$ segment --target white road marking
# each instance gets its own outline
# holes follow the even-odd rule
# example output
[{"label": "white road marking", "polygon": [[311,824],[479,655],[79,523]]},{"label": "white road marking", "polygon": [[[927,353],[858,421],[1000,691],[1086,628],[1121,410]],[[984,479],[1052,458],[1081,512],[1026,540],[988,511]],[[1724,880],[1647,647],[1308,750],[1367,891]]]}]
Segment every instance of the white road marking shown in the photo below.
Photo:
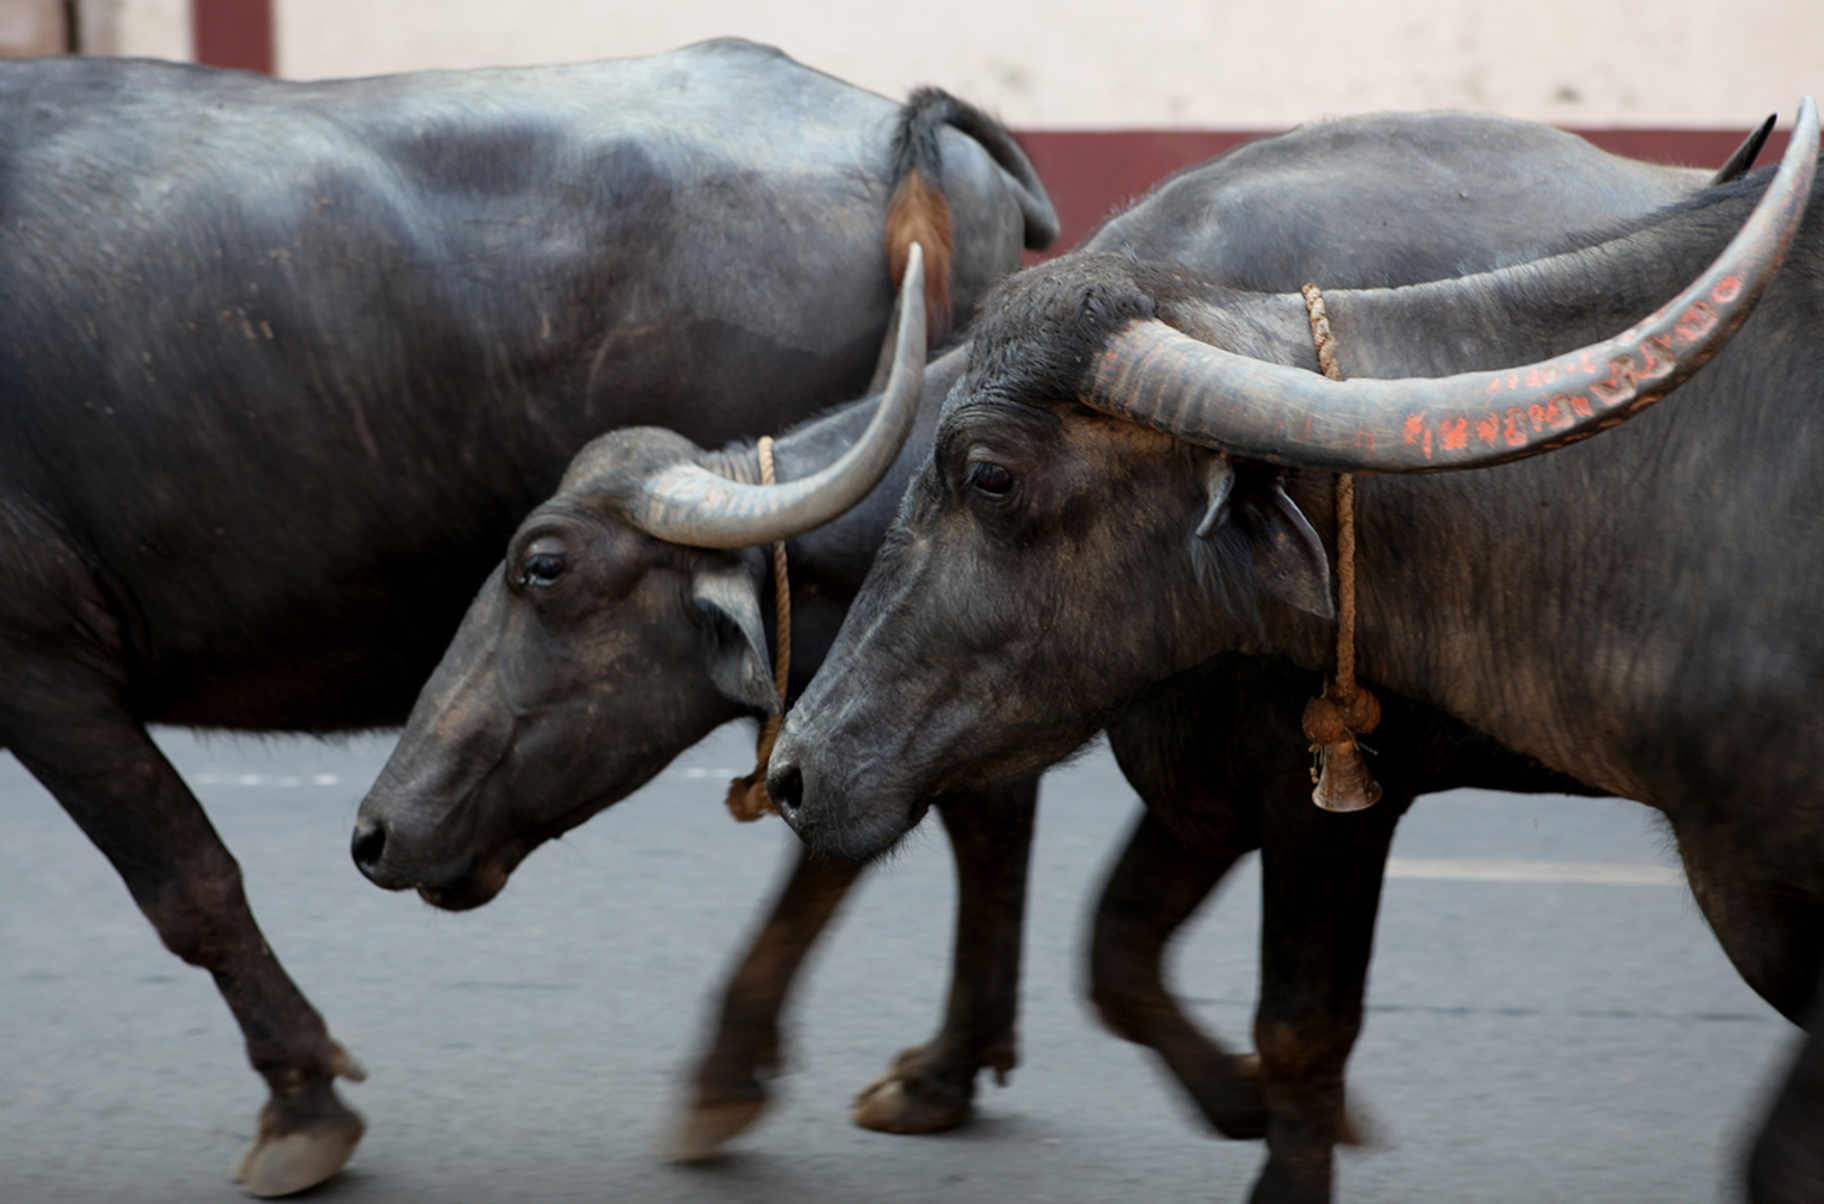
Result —
[{"label": "white road marking", "polygon": [[253,772],[223,771],[205,771],[186,775],[188,781],[200,786],[218,786],[298,788],[307,784],[317,787],[335,787],[343,784],[342,777],[332,773],[320,773],[312,775],[307,779],[294,774],[282,774],[276,775]]},{"label": "white road marking", "polygon": [[1389,858],[1386,872],[1388,877],[1426,880],[1674,886],[1683,884],[1683,876],[1678,870],[1661,866],[1637,864],[1489,859],[1407,858]]},{"label": "white road marking", "polygon": [[[318,773],[305,778],[295,774],[268,774],[256,772],[207,770],[185,775],[187,780],[198,786],[231,786],[251,788],[269,787],[296,788],[306,785],[325,788],[341,786],[345,783],[339,775],[331,773]],[[691,766],[668,769],[665,774],[692,780],[729,780],[749,772],[745,769]]]},{"label": "white road marking", "polygon": [[[1504,859],[1420,858],[1390,857],[1386,872],[1388,878],[1442,881],[1470,881],[1544,884],[1553,883],[1636,886],[1678,886],[1684,881],[1681,871],[1663,866],[1639,864],[1545,861]],[[232,771],[207,771],[191,775],[191,780],[198,786],[218,786],[298,788],[307,784],[321,789],[345,785],[339,774],[319,773],[305,778],[292,774],[277,775]],[[731,780],[748,770],[723,767],[687,766],[668,769],[666,775],[692,780]]]}]

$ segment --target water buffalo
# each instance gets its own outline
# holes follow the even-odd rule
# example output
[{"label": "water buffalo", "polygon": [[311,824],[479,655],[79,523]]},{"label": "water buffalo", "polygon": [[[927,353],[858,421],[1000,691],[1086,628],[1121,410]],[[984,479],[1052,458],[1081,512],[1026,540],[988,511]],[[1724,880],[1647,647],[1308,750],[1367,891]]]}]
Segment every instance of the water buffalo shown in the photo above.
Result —
[{"label": "water buffalo", "polygon": [[251,730],[340,731],[401,722],[502,542],[589,437],[626,422],[665,421],[702,440],[756,432],[852,396],[868,382],[891,308],[891,263],[917,238],[934,247],[927,302],[934,328],[970,311],[986,284],[1056,234],[1056,217],[1029,163],[998,124],[935,89],[902,107],[751,43],[717,40],[656,57],[567,66],[300,83],[156,62],[66,59],[0,64],[0,279],[6,299],[0,377],[0,738],[108,856],[167,947],[213,974],[272,1093],[238,1175],[253,1194],[293,1192],[334,1173],[363,1130],[331,1082],[361,1074],[270,951],[246,906],[235,862],[143,726],[151,722]]},{"label": "water buffalo", "polygon": [[[859,586],[907,481],[929,449],[941,404],[968,362],[960,348],[928,366],[911,439],[866,500],[817,526],[848,499],[826,499],[822,516],[797,513],[760,487],[752,441],[708,451],[662,429],[614,432],[579,454],[556,494],[522,523],[414,710],[396,749],[362,806],[351,848],[358,866],[380,886],[410,888],[445,908],[485,904],[538,844],[625,797],[717,724],[772,707],[767,633],[775,628],[770,560],[755,545],[788,536],[795,695],[811,678]],[[1643,213],[1698,189],[1706,175],[1618,158],[1549,127],[1485,116],[1413,114],[1325,122],[1254,143],[1178,176],[1091,236],[1089,251],[1175,258],[1246,287],[1292,287],[1310,271],[1369,286],[1445,276],[1533,244],[1545,209],[1570,226]],[[1035,791],[1032,779],[990,784],[957,783],[935,802],[954,847],[960,882],[951,991],[941,1029],[927,1045],[907,1050],[857,1104],[858,1123],[893,1130],[949,1128],[969,1117],[977,1073],[1013,1067],[1023,897]],[[706,1049],[698,1058],[674,1150],[686,1158],[706,1154],[758,1116],[767,1098],[762,1080],[778,1063],[780,1016],[793,975],[862,867],[800,853],[756,942],[729,977]],[[1258,1088],[1240,1065],[1190,1026],[1143,963],[1152,937],[1129,924],[1098,959],[1094,992],[1116,1030],[1156,1050],[1213,1126],[1233,1136],[1258,1136],[1263,1125]],[[779,480],[796,484],[860,439],[879,403],[871,397],[782,435],[775,449]],[[1473,780],[1562,790],[1566,781],[1490,751]],[[735,523],[682,504],[685,479],[701,495],[726,492],[751,508]],[[1720,174],[1731,177],[1751,160],[1765,127]],[[1345,185],[1318,197],[1303,182],[1316,176]],[[1128,771],[1145,794],[1156,776],[1135,763]],[[1102,908],[1099,933],[1134,910]],[[1454,753],[1432,776],[1465,773]]]},{"label": "water buffalo", "polygon": [[[768,778],[781,811],[813,848],[864,858],[887,846],[951,785],[1032,773],[1111,723],[1126,769],[1187,793],[1159,796],[1108,888],[1156,929],[1177,922],[1240,847],[1262,844],[1268,905],[1256,1039],[1265,1066],[1270,1160],[1254,1192],[1258,1200],[1327,1197],[1344,1057],[1359,1025],[1361,978],[1339,963],[1366,960],[1391,816],[1322,814],[1310,806],[1292,677],[1311,687],[1333,648],[1327,551],[1333,472],[1360,470],[1358,667],[1401,711],[1457,726],[1436,749],[1402,743],[1439,734],[1399,718],[1373,738],[1406,800],[1479,740],[1597,790],[1643,800],[1668,814],[1698,903],[1747,982],[1810,1034],[1753,1147],[1746,1177],[1756,1200],[1816,1200],[1824,1190],[1824,1023],[1818,989],[1824,958],[1824,817],[1806,773],[1824,738],[1808,700],[1824,670],[1815,582],[1814,405],[1824,352],[1807,333],[1824,313],[1824,216],[1804,219],[1818,144],[1809,101],[1777,176],[1724,186],[1658,216],[1572,239],[1534,261],[1406,289],[1330,292],[1329,309],[1352,378],[1318,378],[1302,298],[1225,290],[1179,265],[1083,253],[1022,274],[989,300],[925,462],[821,670],[789,715]],[[1678,385],[1739,326],[1742,334],[1676,400],[1599,440],[1478,473],[1430,474],[1526,457],[1617,422]],[[1329,1115],[1279,1108],[1276,1065],[1329,1101]],[[1222,691],[1221,673],[1264,677],[1263,712]],[[1196,740],[1245,764],[1200,784],[1210,753],[1168,762]],[[1252,812],[1231,797],[1276,772],[1291,780]],[[1342,1014],[1350,1023],[1313,1044],[1299,1010]],[[1619,337],[1597,341],[1673,297]],[[1277,728],[1290,756],[1262,746]],[[1794,261],[1773,275],[1786,238]]]}]

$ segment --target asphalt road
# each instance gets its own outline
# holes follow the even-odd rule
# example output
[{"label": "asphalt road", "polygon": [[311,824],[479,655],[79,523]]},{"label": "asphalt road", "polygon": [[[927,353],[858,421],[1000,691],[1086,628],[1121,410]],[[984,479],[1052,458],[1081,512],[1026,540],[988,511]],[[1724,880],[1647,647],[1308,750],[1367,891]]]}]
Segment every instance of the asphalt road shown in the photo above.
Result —
[{"label": "asphalt road", "polygon": [[[792,1063],[773,1113],[720,1163],[696,1170],[661,1165],[652,1153],[725,966],[788,851],[782,825],[735,826],[721,811],[722,778],[750,757],[750,735],[731,727],[689,753],[651,787],[525,863],[502,898],[478,912],[452,916],[365,884],[345,854],[355,805],[391,745],[386,737],[338,743],[159,734],[242,863],[255,910],[282,959],[372,1077],[343,1091],[371,1126],[349,1169],[311,1198],[346,1204],[380,1201],[613,1200],[684,1202],[1236,1200],[1245,1196],[1260,1150],[1200,1136],[1142,1052],[1103,1034],[1080,997],[1082,920],[1137,804],[1103,751],[1047,778],[1042,797],[1023,996],[1022,1065],[1007,1090],[984,1083],[978,1124],[951,1137],[895,1138],[850,1127],[846,1101],[902,1047],[930,1034],[941,998],[954,886],[941,835],[924,835],[862,888],[804,984],[794,1013]],[[1674,873],[1668,843],[1647,811],[1630,804],[1459,793],[1421,802],[1402,827],[1382,915],[1367,1029],[1350,1066],[1354,1093],[1378,1122],[1383,1148],[1342,1158],[1339,1196],[1348,1201],[1707,1201],[1730,1198],[1736,1146],[1795,1035],[1728,967]],[[0,1201],[208,1202],[241,1199],[226,1177],[264,1095],[209,978],[166,954],[103,859],[13,760],[0,759]],[[1177,957],[1177,985],[1208,1024],[1244,1046],[1254,997],[1258,878],[1251,862],[1196,920]]]}]

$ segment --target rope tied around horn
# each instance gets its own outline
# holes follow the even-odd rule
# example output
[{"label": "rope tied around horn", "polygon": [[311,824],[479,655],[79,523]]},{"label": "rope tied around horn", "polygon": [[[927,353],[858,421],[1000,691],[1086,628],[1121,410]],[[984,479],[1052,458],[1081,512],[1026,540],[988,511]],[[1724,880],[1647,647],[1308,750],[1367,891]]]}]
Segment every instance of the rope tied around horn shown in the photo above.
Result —
[{"label": "rope tied around horn", "polygon": [[[1345,812],[1365,810],[1379,800],[1382,791],[1367,770],[1358,738],[1373,731],[1380,721],[1380,707],[1374,695],[1355,681],[1354,635],[1356,611],[1355,580],[1354,475],[1340,472],[1335,478],[1335,499],[1337,582],[1336,661],[1334,674],[1318,697],[1307,703],[1301,725],[1316,760],[1312,771],[1314,804],[1329,811]],[[1324,375],[1333,380],[1343,379],[1322,293],[1317,284],[1307,284],[1301,289],[1319,365]]]},{"label": "rope tied around horn", "polygon": [[[778,738],[786,702],[791,654],[790,588],[787,567],[785,540],[773,542],[772,553],[776,611],[776,649],[774,661],[774,684],[780,706],[779,711],[766,717],[757,743],[755,768],[750,774],[731,780],[724,802],[732,817],[740,822],[751,822],[776,812],[766,786],[770,757]],[[770,486],[775,483],[772,436],[760,436],[757,445],[762,484]]]}]

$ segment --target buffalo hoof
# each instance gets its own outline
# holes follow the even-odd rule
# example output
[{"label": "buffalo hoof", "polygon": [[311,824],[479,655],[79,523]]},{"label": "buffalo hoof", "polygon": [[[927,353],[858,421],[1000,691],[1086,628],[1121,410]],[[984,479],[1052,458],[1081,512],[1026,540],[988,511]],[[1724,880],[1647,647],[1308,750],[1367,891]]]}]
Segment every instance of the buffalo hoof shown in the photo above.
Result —
[{"label": "buffalo hoof", "polygon": [[716,1157],[725,1143],[754,1124],[765,1111],[768,1100],[763,1096],[756,1099],[717,1103],[695,1102],[686,1108],[663,1143],[661,1153],[666,1160],[677,1163],[699,1163]]},{"label": "buffalo hoof", "polygon": [[1220,1136],[1233,1140],[1257,1140],[1267,1136],[1268,1110],[1262,1085],[1260,1060],[1254,1055],[1238,1056],[1212,1051],[1213,1055],[1203,1065],[1200,1072],[1188,1073],[1179,1081],[1204,1119]]},{"label": "buffalo hoof", "polygon": [[332,1087],[322,1086],[329,1107],[317,1106],[315,1119],[302,1126],[273,1132],[266,1114],[262,1115],[261,1135],[250,1144],[239,1161],[233,1177],[249,1195],[265,1198],[294,1194],[323,1182],[344,1166],[364,1133],[365,1125],[360,1116],[337,1100]]},{"label": "buffalo hoof", "polygon": [[1376,1121],[1373,1113],[1357,1102],[1351,1101],[1346,1104],[1338,1127],[1338,1144],[1356,1148],[1366,1153],[1381,1152],[1391,1147],[1383,1131]]},{"label": "buffalo hoof", "polygon": [[[306,1190],[328,1179],[345,1165],[366,1129],[361,1116],[341,1102],[330,1081],[317,1081],[275,1093],[261,1112],[258,1135],[240,1156],[232,1177],[248,1194],[264,1198],[284,1196]],[[334,1074],[359,1082],[366,1078],[364,1069],[338,1045],[332,1058]]]},{"label": "buffalo hoof", "polygon": [[892,1067],[855,1097],[851,1117],[855,1125],[876,1131],[907,1135],[929,1134],[946,1131],[966,1124],[973,1116],[973,1074],[961,1088],[933,1073],[932,1060],[922,1046],[902,1051]]}]

